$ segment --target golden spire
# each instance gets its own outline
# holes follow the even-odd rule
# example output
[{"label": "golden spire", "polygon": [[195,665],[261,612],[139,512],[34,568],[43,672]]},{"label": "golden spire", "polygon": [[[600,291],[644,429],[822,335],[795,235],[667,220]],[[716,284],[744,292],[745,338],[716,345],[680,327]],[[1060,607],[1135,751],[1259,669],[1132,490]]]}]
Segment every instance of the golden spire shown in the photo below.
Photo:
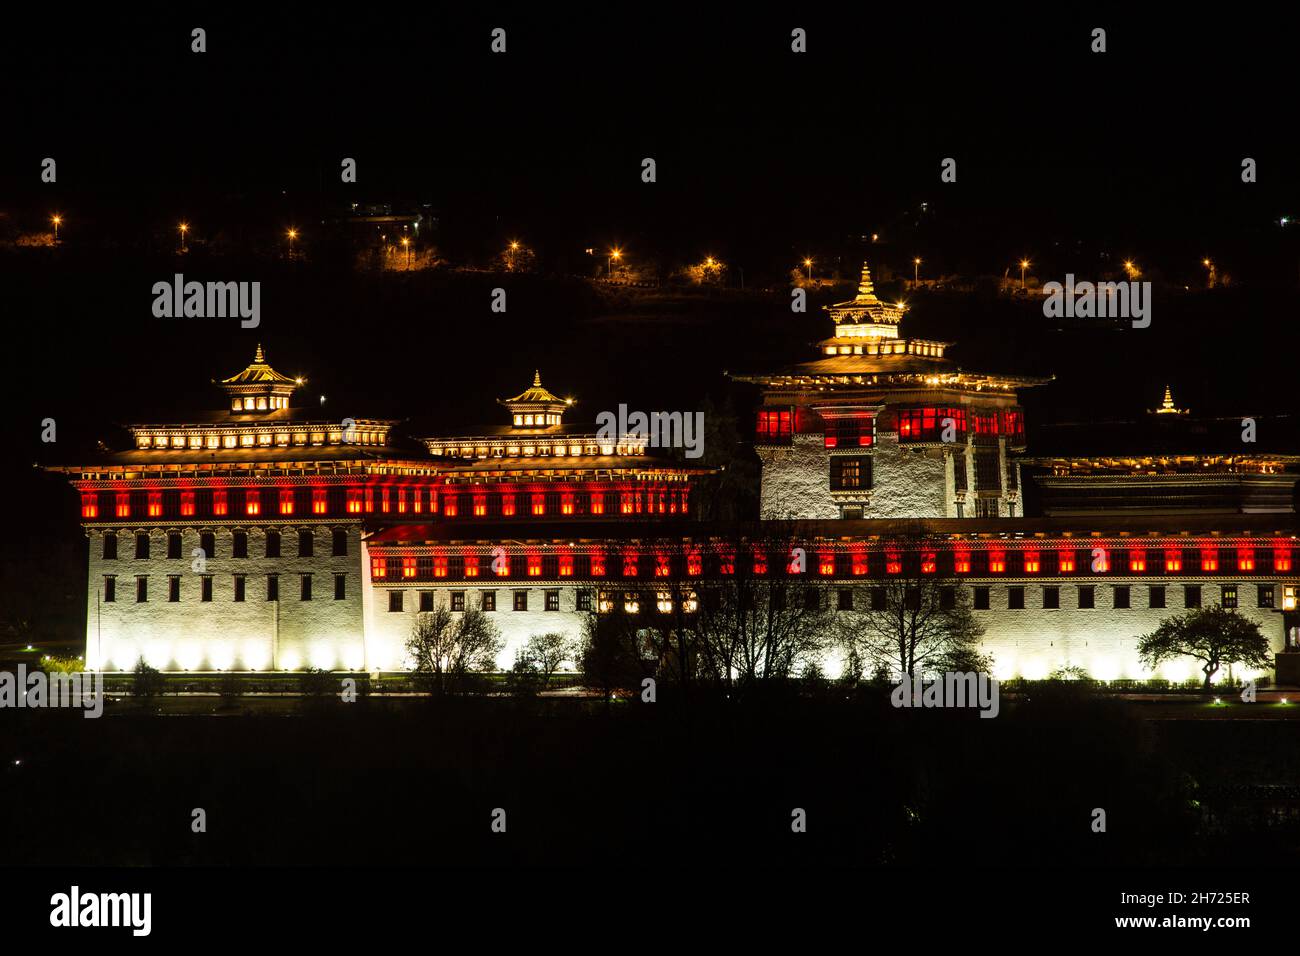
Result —
[{"label": "golden spire", "polygon": [[258,342],[256,349],[254,363],[265,363],[262,347]]},{"label": "golden spire", "polygon": [[541,387],[540,374],[539,370],[535,370],[535,374],[533,384],[534,387]]},{"label": "golden spire", "polygon": [[1160,408],[1154,410],[1156,414],[1186,414],[1187,410],[1175,407],[1172,397],[1170,387],[1166,385],[1164,396]]},{"label": "golden spire", "polygon": [[876,297],[874,291],[868,263],[864,261],[862,269],[857,298],[863,301],[875,301]]}]

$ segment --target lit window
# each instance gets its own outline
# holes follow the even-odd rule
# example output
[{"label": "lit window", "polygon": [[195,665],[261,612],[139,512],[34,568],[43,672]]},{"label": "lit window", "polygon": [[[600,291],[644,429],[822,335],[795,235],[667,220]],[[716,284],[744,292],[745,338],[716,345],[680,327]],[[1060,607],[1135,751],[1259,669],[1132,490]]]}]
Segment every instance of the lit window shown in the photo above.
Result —
[{"label": "lit window", "polygon": [[371,514],[374,510],[374,498],[373,489],[367,487],[364,491],[364,511]]},{"label": "lit window", "polygon": [[561,497],[561,513],[565,515],[572,515],[574,512],[574,495],[571,493],[564,493]]},{"label": "lit window", "polygon": [[591,505],[590,510],[593,515],[604,514],[604,492],[593,492],[591,495]]},{"label": "lit window", "polygon": [[372,557],[371,562],[371,567],[372,579],[385,578],[387,575],[387,566],[385,558],[381,557]]},{"label": "lit window", "polygon": [[1075,569],[1075,553],[1071,550],[1062,550],[1059,555],[1059,569],[1061,573],[1073,573]]},{"label": "lit window", "polygon": [[540,577],[542,573],[542,560],[540,554],[529,554],[527,557],[526,568],[528,576]]},{"label": "lit window", "polygon": [[753,552],[753,573],[756,575],[765,575],[767,572],[767,555],[760,551]]},{"label": "lit window", "polygon": [[724,552],[719,554],[719,573],[723,575],[733,575],[735,572],[735,557],[734,553]]},{"label": "lit window", "polygon": [[590,560],[592,576],[603,576],[606,572],[605,554],[601,551],[592,551]]},{"label": "lit window", "polygon": [[1040,553],[1036,551],[1026,551],[1024,554],[1024,569],[1025,573],[1038,573],[1040,570]]},{"label": "lit window", "polygon": [[854,552],[852,555],[852,573],[856,576],[862,576],[868,574],[868,560],[865,552]]},{"label": "lit window", "polygon": [[148,496],[148,515],[151,517],[158,517],[162,515],[162,497],[161,492],[150,492]]},{"label": "lit window", "polygon": [[407,489],[403,488],[399,488],[397,491],[397,509],[398,513],[406,513],[407,509]]},{"label": "lit window", "polygon": [[635,614],[639,613],[639,600],[638,595],[631,593],[626,593],[624,603],[624,611],[629,614]]},{"label": "lit window", "polygon": [[405,578],[412,578],[416,576],[417,570],[417,562],[415,557],[404,557],[401,559],[402,567],[402,576]]},{"label": "lit window", "polygon": [[628,514],[633,512],[633,504],[632,495],[625,491],[621,496],[620,511],[624,514]]},{"label": "lit window", "polygon": [[118,517],[128,517],[130,514],[130,498],[129,493],[118,493],[115,498],[115,515]]},{"label": "lit window", "polygon": [[279,498],[279,508],[280,514],[285,515],[293,514],[294,510],[294,490],[290,488],[280,489]]},{"label": "lit window", "polygon": [[545,512],[545,494],[537,493],[532,495],[531,504],[531,513],[534,515],[543,515]]},{"label": "lit window", "polygon": [[458,500],[456,495],[448,495],[444,501],[443,510],[444,515],[450,517],[455,517],[458,513]]},{"label": "lit window", "polygon": [[656,604],[657,610],[661,613],[671,613],[673,604],[670,592],[661,591],[656,594]]},{"label": "lit window", "polygon": [[1180,550],[1171,550],[1166,550],[1164,559],[1165,571],[1168,573],[1180,572],[1182,568],[1182,555]]},{"label": "lit window", "polygon": [[475,495],[473,499],[473,512],[474,516],[485,516],[487,512],[486,495]]},{"label": "lit window", "polygon": [[98,498],[96,493],[82,493],[82,518],[93,518],[97,517],[98,511]]},{"label": "lit window", "polygon": [[1005,552],[997,551],[989,553],[989,569],[990,573],[1003,573],[1006,569],[1006,565]]},{"label": "lit window", "polygon": [[922,554],[921,565],[921,571],[925,574],[932,574],[936,572],[936,555],[932,552],[926,552]]},{"label": "lit window", "polygon": [[468,578],[479,576],[479,557],[475,554],[467,554],[464,558],[464,575]]},{"label": "lit window", "polygon": [[901,554],[891,552],[886,554],[886,568],[887,574],[900,574],[902,570]]},{"label": "lit window", "polygon": [[818,566],[819,574],[826,576],[834,575],[835,569],[834,558],[833,554],[824,553],[819,555],[818,562]]},{"label": "lit window", "polygon": [[563,552],[559,555],[558,564],[558,572],[559,576],[564,577],[572,576],[574,572],[574,559],[572,554],[567,552]]},{"label": "lit window", "polygon": [[1238,571],[1253,571],[1255,568],[1255,561],[1254,550],[1251,548],[1239,548],[1237,553],[1238,567]]},{"label": "lit window", "polygon": [[669,555],[661,553],[656,555],[655,577],[667,577],[671,575],[671,560]]},{"label": "lit window", "polygon": [[423,499],[425,490],[421,488],[417,488],[412,490],[412,509],[414,513],[418,514],[422,512]]},{"label": "lit window", "polygon": [[1141,550],[1131,550],[1129,554],[1129,568],[1130,572],[1144,572],[1146,569],[1146,558],[1145,551]]},{"label": "lit window", "polygon": [[444,555],[439,555],[434,557],[433,562],[433,573],[435,578],[445,578],[448,574],[448,558]]},{"label": "lit window", "polygon": [[623,559],[623,567],[622,572],[624,577],[636,577],[638,573],[638,556],[636,552],[632,551],[624,552]]},{"label": "lit window", "polygon": [[954,553],[954,568],[956,573],[969,573],[971,569],[971,557],[969,552],[960,551]]},{"label": "lit window", "polygon": [[180,512],[182,516],[193,516],[195,513],[195,493],[192,491],[182,491],[180,497]]},{"label": "lit window", "polygon": [[1206,548],[1201,550],[1201,562],[1202,572],[1218,571],[1218,556],[1217,549],[1210,548]]},{"label": "lit window", "polygon": [[346,507],[348,513],[355,514],[361,513],[362,509],[362,495],[360,489],[347,489],[347,502]]},{"label": "lit window", "polygon": [[390,500],[391,490],[387,487],[381,488],[381,512],[386,513],[390,512],[391,508]]},{"label": "lit window", "polygon": [[699,551],[693,549],[687,553],[687,574],[691,576],[698,576],[702,574],[702,557]]},{"label": "lit window", "polygon": [[1291,551],[1279,549],[1274,552],[1274,570],[1278,572],[1290,572],[1292,568],[1292,564]]},{"label": "lit window", "polygon": [[245,493],[246,495],[246,514],[251,515],[256,515],[260,514],[260,496],[257,489],[247,489]]},{"label": "lit window", "polygon": [[492,565],[493,571],[499,576],[505,577],[509,575],[510,569],[510,560],[509,555],[500,552],[494,555]]},{"label": "lit window", "polygon": [[502,514],[506,516],[512,516],[516,514],[515,503],[515,496],[512,494],[502,494]]},{"label": "lit window", "polygon": [[227,490],[223,489],[214,489],[213,494],[213,515],[226,515],[228,512]]}]

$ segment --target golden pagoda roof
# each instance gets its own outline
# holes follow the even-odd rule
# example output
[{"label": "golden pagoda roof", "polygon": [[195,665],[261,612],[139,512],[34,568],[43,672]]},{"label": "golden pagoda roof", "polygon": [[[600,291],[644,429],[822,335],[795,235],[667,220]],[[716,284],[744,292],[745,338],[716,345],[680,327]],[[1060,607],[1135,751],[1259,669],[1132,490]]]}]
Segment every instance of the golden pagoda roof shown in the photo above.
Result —
[{"label": "golden pagoda roof", "polygon": [[515,397],[500,400],[501,404],[509,406],[518,405],[556,405],[565,406],[569,404],[566,400],[555,395],[542,385],[539,371],[535,371],[534,379],[531,386]]},{"label": "golden pagoda roof", "polygon": [[253,362],[242,371],[231,377],[221,380],[221,385],[285,385],[297,387],[301,381],[282,374],[273,369],[265,360],[260,342],[257,346]]},{"label": "golden pagoda roof", "polygon": [[905,310],[901,305],[890,305],[881,301],[875,293],[868,263],[864,261],[859,284],[858,293],[854,299],[830,305],[825,307],[837,325],[846,320],[856,323],[865,323],[896,327],[900,322]]}]

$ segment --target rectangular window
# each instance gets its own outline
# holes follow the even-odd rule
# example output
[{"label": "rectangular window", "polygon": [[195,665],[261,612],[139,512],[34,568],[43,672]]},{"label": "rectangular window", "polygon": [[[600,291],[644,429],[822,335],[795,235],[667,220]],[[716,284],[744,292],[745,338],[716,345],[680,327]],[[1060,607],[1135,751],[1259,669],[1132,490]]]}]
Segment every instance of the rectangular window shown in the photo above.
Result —
[{"label": "rectangular window", "polygon": [[1213,572],[1218,570],[1218,549],[1206,548],[1201,550],[1201,568],[1202,572]]},{"label": "rectangular window", "polygon": [[1089,585],[1085,585],[1078,588],[1078,609],[1093,609],[1095,606],[1095,590],[1093,586]]},{"label": "rectangular window", "polygon": [[851,611],[854,609],[853,604],[853,591],[850,589],[839,589],[837,592],[837,609],[841,611]]},{"label": "rectangular window", "polygon": [[825,424],[824,435],[824,448],[843,448],[870,447],[873,442],[873,419],[865,416],[861,418],[840,418],[828,419]]},{"label": "rectangular window", "polygon": [[203,552],[204,557],[210,559],[215,558],[215,534],[211,532],[200,533],[200,548]]},{"label": "rectangular window", "polygon": [[1115,586],[1113,592],[1113,605],[1115,609],[1129,609],[1131,606],[1131,592],[1129,586]]},{"label": "rectangular window", "polygon": [[576,610],[589,612],[592,606],[591,597],[591,593],[585,590],[577,591],[576,598]]},{"label": "rectangular window", "polygon": [[1180,549],[1168,549],[1165,553],[1164,564],[1166,573],[1176,573],[1181,571],[1182,567],[1182,553]]},{"label": "rectangular window", "polygon": [[549,590],[545,592],[545,610],[558,612],[560,609],[560,592],[557,590]]},{"label": "rectangular window", "polygon": [[528,611],[528,592],[524,590],[518,590],[513,592],[513,609],[516,611]]},{"label": "rectangular window", "polygon": [[951,586],[943,586],[940,590],[940,610],[951,610],[955,608],[957,603],[957,595],[956,588]]},{"label": "rectangular window", "polygon": [[115,603],[116,580],[114,575],[104,575],[103,601],[107,603]]},{"label": "rectangular window", "polygon": [[1238,570],[1244,572],[1255,570],[1255,554],[1253,548],[1239,548],[1237,552]]},{"label": "rectangular window", "polygon": [[265,540],[265,556],[269,558],[279,558],[281,555],[281,534],[277,531],[267,530]]},{"label": "rectangular window", "polygon": [[150,556],[150,535],[146,533],[136,535],[136,546],[135,555],[136,559],[148,559]]},{"label": "rectangular window", "polygon": [[234,590],[233,597],[234,602],[241,602],[245,601],[245,591],[246,577],[242,574],[236,574],[233,577]]},{"label": "rectangular window", "polygon": [[1027,574],[1034,574],[1040,572],[1040,553],[1036,551],[1026,551],[1024,554],[1024,572]]},{"label": "rectangular window", "polygon": [[346,556],[348,552],[348,532],[343,529],[335,529],[332,533],[332,552],[333,556]]},{"label": "rectangular window", "polygon": [[887,594],[885,589],[880,587],[875,587],[870,590],[870,606],[872,611],[882,611],[886,610],[887,604]]},{"label": "rectangular window", "polygon": [[836,455],[830,458],[830,490],[864,490],[871,488],[871,457],[843,456]]},{"label": "rectangular window", "polygon": [[1025,588],[1022,586],[1013,586],[1008,588],[1008,609],[1013,610],[1023,610],[1025,606]]},{"label": "rectangular window", "polygon": [[1186,585],[1184,588],[1184,604],[1185,608],[1199,608],[1201,605],[1201,589],[1199,585]]},{"label": "rectangular window", "polygon": [[294,513],[295,497],[294,489],[290,488],[282,488],[279,493],[279,513],[282,515],[290,515]]},{"label": "rectangular window", "polygon": [[203,575],[201,578],[201,601],[206,603],[213,601],[213,579],[212,575]]},{"label": "rectangular window", "polygon": [[308,573],[300,575],[300,601],[308,601],[312,600],[312,575]]},{"label": "rectangular window", "polygon": [[1132,573],[1138,573],[1145,572],[1146,568],[1146,554],[1145,550],[1130,550],[1129,555],[1129,571]]},{"label": "rectangular window", "polygon": [[107,533],[103,536],[102,545],[102,558],[108,560],[112,560],[117,558],[117,537],[116,533]]},{"label": "rectangular window", "polygon": [[1225,608],[1236,608],[1238,605],[1238,594],[1236,585],[1223,585],[1221,588],[1221,605]]},{"label": "rectangular window", "polygon": [[168,575],[168,603],[177,603],[180,599],[180,575]]},{"label": "rectangular window", "polygon": [[760,443],[782,443],[790,441],[793,431],[793,419],[791,410],[765,410],[758,410],[757,419],[757,437]]},{"label": "rectangular window", "polygon": [[1149,588],[1149,607],[1155,609],[1164,609],[1166,606],[1166,588],[1162,585],[1154,585]]},{"label": "rectangular window", "polygon": [[266,601],[279,601],[278,574],[268,574],[266,584]]},{"label": "rectangular window", "polygon": [[1274,585],[1259,585],[1257,593],[1257,606],[1260,608],[1273,608],[1275,605],[1275,590]]},{"label": "rectangular window", "polygon": [[[327,490],[322,488],[312,489],[312,512],[319,515],[327,513],[328,505]],[[402,500],[404,505],[404,494]]]},{"label": "rectangular window", "polygon": [[1059,572],[1063,574],[1075,572],[1075,554],[1073,550],[1063,550],[1059,552]]},{"label": "rectangular window", "polygon": [[1003,573],[1006,569],[1006,561],[1005,552],[999,551],[991,551],[988,556],[988,567],[990,573]]},{"label": "rectangular window", "polygon": [[[466,593],[463,591],[452,591],[450,597],[450,607],[453,612],[463,612],[466,608]],[[421,593],[421,611],[432,611],[433,607],[433,591],[425,591]]]},{"label": "rectangular window", "polygon": [[388,592],[388,611],[392,613],[403,612],[404,597],[403,599],[404,592],[400,590],[392,590]]},{"label": "rectangular window", "polygon": [[310,530],[299,531],[298,553],[299,557],[310,557],[314,556],[314,533]]},{"label": "rectangular window", "polygon": [[1057,586],[1047,586],[1043,588],[1043,601],[1042,605],[1044,609],[1060,609],[1060,588]]},{"label": "rectangular window", "polygon": [[334,576],[334,600],[338,601],[346,599],[346,573],[336,573]]},{"label": "rectangular window", "polygon": [[481,595],[481,610],[488,612],[496,610],[496,591],[484,591]]},{"label": "rectangular window", "polygon": [[247,542],[248,537],[246,532],[240,531],[234,531],[232,537],[232,558],[248,558]]},{"label": "rectangular window", "polygon": [[1292,552],[1288,549],[1279,549],[1274,551],[1274,571],[1277,573],[1290,572],[1292,567]]},{"label": "rectangular window", "polygon": [[974,587],[974,610],[989,610],[990,604],[990,587]]},{"label": "rectangular window", "polygon": [[136,603],[142,603],[147,602],[148,598],[148,576],[136,576]]},{"label": "rectangular window", "polygon": [[181,558],[182,546],[182,535],[179,533],[168,533],[168,549],[167,558],[173,560]]}]

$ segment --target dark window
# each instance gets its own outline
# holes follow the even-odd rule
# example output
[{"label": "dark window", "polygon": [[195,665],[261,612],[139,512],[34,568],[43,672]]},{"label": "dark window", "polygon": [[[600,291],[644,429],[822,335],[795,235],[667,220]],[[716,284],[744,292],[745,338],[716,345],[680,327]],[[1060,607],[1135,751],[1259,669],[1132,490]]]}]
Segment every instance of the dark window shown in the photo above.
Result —
[{"label": "dark window", "polygon": [[545,604],[544,606],[546,611],[560,611],[560,598],[558,590],[549,590],[545,592]]},{"label": "dark window", "polygon": [[114,533],[106,533],[103,537],[102,555],[103,559],[117,559],[117,535]]},{"label": "dark window", "polygon": [[266,599],[269,601],[279,601],[278,574],[267,574],[267,580]]},{"label": "dark window", "polygon": [[142,603],[147,602],[148,598],[148,577],[142,575],[136,577],[136,603]]},{"label": "dark window", "polygon": [[870,597],[872,611],[882,611],[886,609],[887,603],[886,592],[884,588],[871,588]]},{"label": "dark window", "polygon": [[940,590],[940,606],[941,610],[951,610],[955,608],[957,603],[957,597],[956,588],[951,586],[943,586]]},{"label": "dark window", "polygon": [[830,490],[848,490],[869,489],[871,485],[871,457],[865,457],[836,455],[830,458]]},{"label": "dark window", "polygon": [[1025,606],[1025,588],[1022,586],[1012,586],[1008,588],[1008,609],[1015,610],[1023,610]]},{"label": "dark window", "polygon": [[340,573],[334,574],[334,600],[345,600],[346,596],[346,574]]},{"label": "dark window", "polygon": [[204,557],[210,559],[215,557],[215,534],[210,532],[200,534],[200,548],[204,553]]},{"label": "dark window", "polygon": [[854,606],[853,603],[853,591],[850,589],[840,589],[837,593],[837,609],[841,611],[852,611]]},{"label": "dark window", "polygon": [[1221,605],[1225,608],[1236,608],[1238,605],[1238,594],[1236,585],[1224,585],[1221,589]]},{"label": "dark window", "polygon": [[168,601],[172,604],[180,601],[180,575],[168,575]]},{"label": "dark window", "polygon": [[312,600],[312,574],[302,574],[300,577],[300,601],[308,601]]},{"label": "dark window", "polygon": [[1149,608],[1162,609],[1166,607],[1166,588],[1162,585],[1157,586],[1151,586],[1149,589]]},{"label": "dark window", "polygon": [[974,610],[988,610],[990,607],[990,587],[974,587]]},{"label": "dark window", "polygon": [[815,588],[809,588],[804,591],[804,608],[808,611],[817,611],[821,606],[821,592]]},{"label": "dark window", "polygon": [[495,591],[483,591],[481,598],[481,609],[486,612],[496,610],[496,595]]},{"label": "dark window", "polygon": [[107,603],[111,603],[115,602],[115,576],[107,574],[104,578],[104,593],[103,600]]},{"label": "dark window", "polygon": [[388,591],[388,608],[389,612],[401,612],[403,609],[403,596],[404,592],[399,590]]},{"label": "dark window", "polygon": [[1185,585],[1184,590],[1184,604],[1186,608],[1197,608],[1201,606],[1201,589],[1199,585]]},{"label": "dark window", "polygon": [[310,557],[314,556],[314,533],[310,530],[299,531],[299,543],[298,552],[300,557]]},{"label": "dark window", "polygon": [[1129,586],[1115,586],[1113,593],[1113,605],[1115,609],[1129,609],[1131,606],[1131,594]]},{"label": "dark window", "polygon": [[513,609],[516,611],[528,611],[528,592],[525,590],[518,590],[513,592]]},{"label": "dark window", "polygon": [[975,491],[1001,491],[1000,458],[998,448],[975,448]]},{"label": "dark window", "polygon": [[332,554],[335,556],[343,556],[347,555],[348,549],[348,534],[346,530],[341,529],[337,529],[332,532]]},{"label": "dark window", "polygon": [[1056,586],[1045,586],[1043,589],[1043,600],[1042,605],[1044,609],[1060,609],[1060,588]]},{"label": "dark window", "polygon": [[576,610],[581,611],[590,611],[592,605],[590,592],[584,590],[578,592],[576,596]]},{"label": "dark window", "polygon": [[203,575],[201,578],[201,602],[211,602],[213,598],[213,579],[211,575]]},{"label": "dark window", "polygon": [[233,581],[234,589],[233,599],[236,603],[245,601],[245,596],[246,576],[242,574],[236,574]]},{"label": "dark window", "polygon": [[1274,607],[1274,585],[1258,585],[1258,596],[1257,605],[1261,608],[1270,608]]},{"label": "dark window", "polygon": [[232,558],[248,558],[247,533],[242,531],[235,531],[232,535]]},{"label": "dark window", "polygon": [[1088,585],[1078,587],[1078,607],[1081,609],[1093,609],[1095,606],[1095,591],[1094,586]]},{"label": "dark window", "polygon": [[136,548],[135,557],[138,559],[146,559],[150,557],[150,534],[136,534]]},{"label": "dark window", "polygon": [[841,519],[852,520],[859,520],[863,518],[863,508],[859,505],[844,505],[840,507]]},{"label": "dark window", "polygon": [[281,555],[281,536],[279,531],[267,531],[265,542],[265,556],[269,558],[279,558]]},{"label": "dark window", "polygon": [[[464,591],[453,591],[450,597],[450,607],[453,612],[463,612],[466,608],[466,595]],[[420,611],[433,611],[433,591],[423,591],[420,595]]]},{"label": "dark window", "polygon": [[182,555],[182,535],[179,533],[168,533],[168,551],[167,555],[168,559],[180,559]]}]

